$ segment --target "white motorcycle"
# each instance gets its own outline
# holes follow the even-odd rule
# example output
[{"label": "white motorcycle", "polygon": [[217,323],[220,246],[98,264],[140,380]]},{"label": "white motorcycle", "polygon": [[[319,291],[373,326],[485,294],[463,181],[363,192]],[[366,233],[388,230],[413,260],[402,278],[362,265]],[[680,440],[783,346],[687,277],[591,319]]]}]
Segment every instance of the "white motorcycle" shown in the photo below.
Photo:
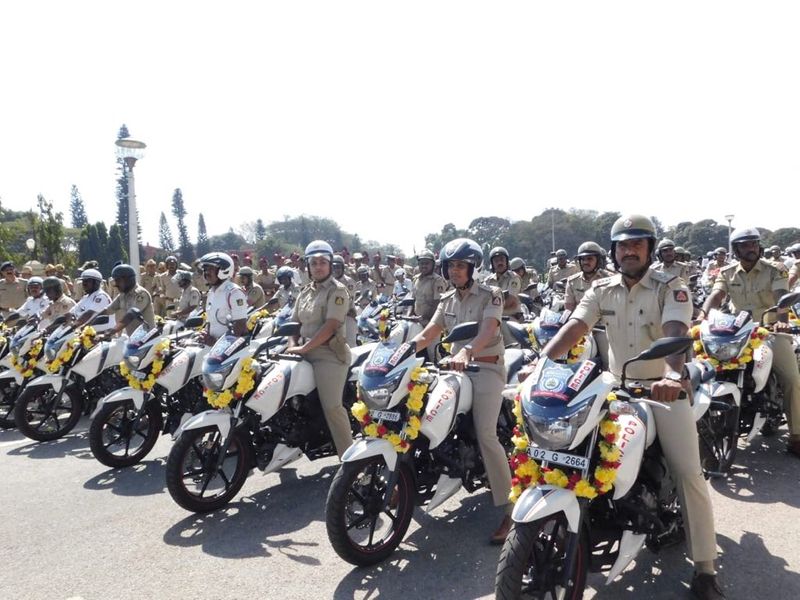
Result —
[{"label": "white motorcycle", "polygon": [[[44,348],[43,332],[38,330],[37,326],[38,322],[34,320],[19,325],[14,333],[10,335],[13,330],[8,330],[4,336],[6,349],[0,365],[6,369],[0,372],[0,428],[4,429],[16,427],[14,412],[17,400],[27,384],[40,372]],[[6,321],[14,321],[20,316],[16,313],[12,313]]]},{"label": "white motorcycle", "polygon": [[[626,369],[631,362],[661,358],[687,350],[691,338],[663,338],[624,365],[621,381],[591,360],[570,365],[560,364],[548,359],[539,361],[533,373],[520,387],[516,412],[519,424],[514,440],[515,450],[510,462],[514,472],[512,496],[517,498],[512,514],[513,524],[501,553],[496,576],[496,599],[513,600],[523,597],[579,600],[582,596],[589,569],[608,571],[607,584],[619,575],[646,543],[653,550],[681,539],[683,532],[678,496],[657,438],[651,403],[669,411],[669,407],[650,400],[645,382],[626,380]],[[706,361],[686,364],[696,403],[703,393],[702,384],[714,376],[714,367]]]}]

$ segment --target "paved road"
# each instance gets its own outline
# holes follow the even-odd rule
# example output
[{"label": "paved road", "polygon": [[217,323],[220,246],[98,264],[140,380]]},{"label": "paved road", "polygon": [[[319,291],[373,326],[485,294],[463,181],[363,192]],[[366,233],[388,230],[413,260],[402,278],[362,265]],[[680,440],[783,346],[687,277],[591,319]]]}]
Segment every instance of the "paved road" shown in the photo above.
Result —
[{"label": "paved road", "polygon": [[[88,449],[85,419],[71,436],[53,443],[37,444],[10,431],[0,432],[0,505],[5,513],[0,549],[5,575],[0,582],[1,599],[203,598],[358,599],[410,599],[465,600],[491,598],[498,551],[484,541],[499,519],[486,494],[460,495],[433,512],[436,519],[417,510],[406,540],[390,562],[373,569],[355,569],[339,559],[328,545],[323,518],[326,492],[337,465],[333,458],[312,463],[302,460],[278,475],[253,475],[235,500],[226,509],[200,517],[186,512],[173,503],[164,484],[164,464],[171,442],[163,438],[145,462],[129,470],[109,470],[94,459]],[[719,547],[723,553],[720,568],[730,598],[800,598],[800,488],[800,461],[781,454],[783,439],[770,439],[741,450],[731,478],[713,484]],[[637,563],[607,588],[599,575],[592,575],[586,598],[674,599],[686,597],[691,568],[681,547],[655,555],[644,552]]]}]

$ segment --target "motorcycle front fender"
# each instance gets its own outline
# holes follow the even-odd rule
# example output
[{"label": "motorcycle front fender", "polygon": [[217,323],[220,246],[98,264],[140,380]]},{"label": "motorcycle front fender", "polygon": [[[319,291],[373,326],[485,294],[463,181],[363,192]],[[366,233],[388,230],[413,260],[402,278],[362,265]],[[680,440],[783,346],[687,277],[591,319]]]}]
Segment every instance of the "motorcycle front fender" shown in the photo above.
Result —
[{"label": "motorcycle front fender", "polygon": [[185,421],[173,435],[177,440],[184,431],[209,427],[216,427],[220,431],[222,438],[222,443],[228,437],[231,427],[231,416],[228,412],[216,410],[209,410],[197,414]]},{"label": "motorcycle front fender", "polygon": [[54,390],[59,391],[61,388],[65,379],[64,375],[50,374],[47,374],[36,377],[27,384],[27,387],[31,388],[39,386],[51,386]]},{"label": "motorcycle front fender", "polygon": [[110,404],[123,402],[128,400],[132,401],[137,411],[141,410],[144,403],[144,392],[141,390],[136,390],[131,387],[126,387],[115,391],[102,398],[98,403],[91,415],[92,420],[96,416],[103,407]]},{"label": "motorcycle front fender", "polygon": [[393,446],[388,440],[371,438],[357,440],[342,454],[341,463],[353,462],[374,456],[383,456],[388,469],[392,472],[395,470],[397,461],[397,453]]},{"label": "motorcycle front fender", "polygon": [[555,486],[545,484],[525,489],[515,504],[512,514],[513,522],[529,523],[560,512],[564,513],[567,519],[567,527],[569,532],[578,533],[580,518],[580,508],[577,497],[573,491]]}]

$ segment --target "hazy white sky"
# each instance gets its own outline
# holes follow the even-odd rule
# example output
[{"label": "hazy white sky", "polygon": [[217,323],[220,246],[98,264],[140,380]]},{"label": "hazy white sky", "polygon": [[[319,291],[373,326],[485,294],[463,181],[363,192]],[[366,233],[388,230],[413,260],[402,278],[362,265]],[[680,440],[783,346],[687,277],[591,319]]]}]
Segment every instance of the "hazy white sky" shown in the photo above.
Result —
[{"label": "hazy white sky", "polygon": [[1,98],[0,103],[0,197],[7,208],[26,209],[41,192],[67,216],[70,185],[80,187],[91,220],[114,220],[115,137],[122,122],[149,147],[136,169],[137,196],[144,241],[156,244],[159,211],[167,212],[174,187],[183,189],[192,239],[201,210],[212,235],[260,217],[267,222],[303,213],[334,218],[345,230],[410,249],[449,221],[463,228],[477,215],[528,219],[550,206],[645,212],[660,217],[665,224],[736,214],[735,223],[769,227],[798,226],[800,142],[800,3],[796,2],[394,2],[212,2],[145,1],[133,2],[5,2],[0,9]]}]

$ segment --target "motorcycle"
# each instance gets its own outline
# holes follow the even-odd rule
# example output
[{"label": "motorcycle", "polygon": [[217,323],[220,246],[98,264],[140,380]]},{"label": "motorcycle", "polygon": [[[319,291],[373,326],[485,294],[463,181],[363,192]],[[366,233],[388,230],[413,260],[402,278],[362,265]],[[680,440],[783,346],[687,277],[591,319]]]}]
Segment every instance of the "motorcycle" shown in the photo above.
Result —
[{"label": "motorcycle", "polygon": [[[424,506],[429,513],[463,487],[471,493],[487,485],[487,481],[471,415],[472,383],[466,374],[435,367],[418,357],[414,344],[387,342],[377,344],[364,364],[359,377],[360,402],[355,404],[352,411],[362,426],[364,437],[353,444],[342,456],[342,463],[332,483],[326,502],[326,524],[329,540],[339,556],[349,563],[363,566],[375,564],[387,558],[401,542],[408,528],[415,505]],[[445,339],[444,343],[474,338],[479,326],[473,322],[456,326]],[[502,444],[509,448],[511,429],[499,436]],[[469,370],[479,370],[470,364]]]},{"label": "motorcycle", "polygon": [[[298,355],[278,353],[286,344],[286,337],[299,334],[299,324],[289,322],[277,328],[269,339],[262,340],[228,334],[218,340],[204,360],[202,374],[208,403],[217,409],[202,412],[187,420],[176,433],[177,439],[167,459],[166,474],[168,491],[176,503],[187,510],[200,513],[216,510],[225,505],[238,493],[252,468],[257,467],[265,474],[273,472],[305,455],[310,460],[334,455],[335,451],[319,400],[312,365]],[[359,352],[353,350],[351,369],[366,357],[366,349]],[[347,397],[348,386],[345,386],[344,408],[349,408],[354,398]]]},{"label": "motorcycle", "polygon": [[[16,427],[14,415],[15,407],[18,399],[27,384],[32,380],[39,369],[44,346],[43,332],[37,329],[38,322],[35,318],[18,325],[18,329],[8,340],[6,336],[6,348],[5,355],[0,361],[0,365],[7,368],[0,373],[0,428],[5,429]],[[17,320],[18,314],[13,313],[5,320],[8,322]]]},{"label": "motorcycle", "polygon": [[45,365],[40,369],[45,373],[28,382],[23,392],[19,395],[14,410],[15,422],[19,432],[36,441],[50,441],[64,436],[74,428],[82,414],[89,414],[97,400],[120,386],[123,382],[116,368],[124,347],[124,337],[97,343],[93,325],[101,326],[107,324],[109,317],[104,314],[93,318],[92,323],[79,331],[75,326],[64,324],[64,317],[59,317],[53,324],[57,326],[48,337],[44,347]]},{"label": "motorcycle", "polygon": [[[709,404],[695,403],[702,464],[707,477],[725,476],[735,459],[739,435],[745,435],[749,443],[759,432],[766,436],[773,435],[783,421],[783,407],[776,376],[772,370],[773,353],[769,340],[770,332],[757,324],[746,310],[734,316],[713,309],[704,322],[690,331],[697,356],[711,361],[717,369],[716,379],[706,384],[706,397],[710,398]],[[784,295],[776,305],[764,313],[789,307],[800,298],[800,293]]]},{"label": "motorcycle", "polygon": [[[691,338],[663,338],[623,365],[621,380],[589,359],[568,366],[549,359],[540,360],[531,376],[522,383],[515,408],[518,424],[514,440],[515,452],[510,461],[514,473],[512,497],[517,499],[512,512],[513,523],[500,555],[495,582],[496,599],[508,600],[526,597],[581,599],[589,570],[608,571],[608,584],[633,560],[645,542],[653,551],[680,538],[683,532],[677,492],[657,438],[651,405],[670,407],[650,400],[645,382],[626,380],[626,368],[635,361],[652,360],[682,352],[691,344]],[[696,398],[703,393],[702,384],[714,377],[714,366],[704,361],[685,365]]]}]

